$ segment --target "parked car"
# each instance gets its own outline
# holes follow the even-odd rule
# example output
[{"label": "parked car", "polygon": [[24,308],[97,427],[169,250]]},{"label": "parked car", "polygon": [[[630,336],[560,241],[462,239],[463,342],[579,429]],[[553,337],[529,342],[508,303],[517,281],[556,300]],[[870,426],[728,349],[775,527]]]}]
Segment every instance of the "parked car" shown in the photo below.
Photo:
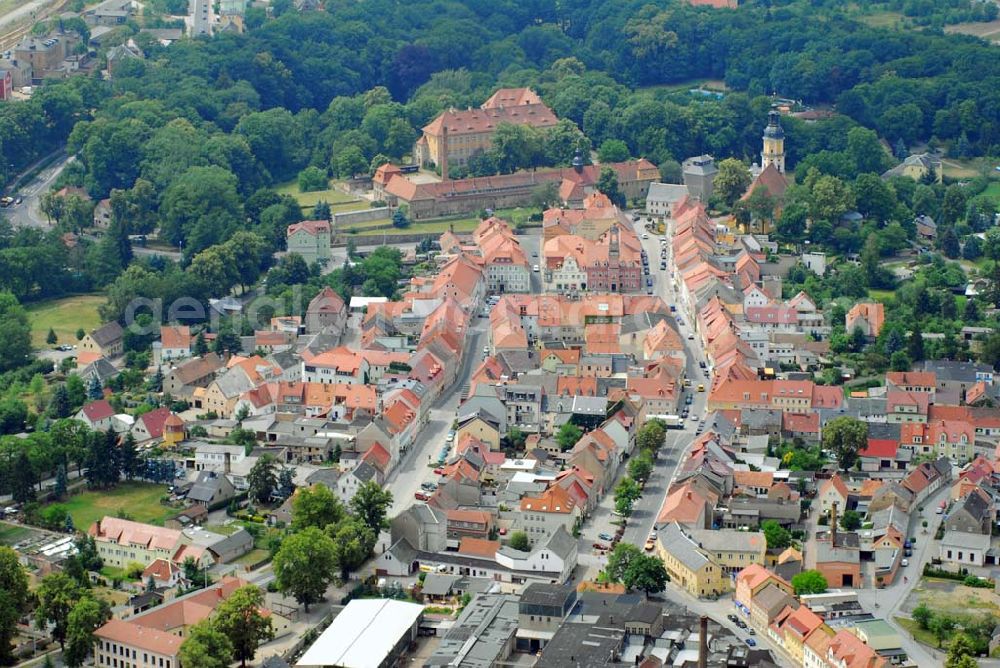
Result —
[{"label": "parked car", "polygon": [[596,542],[592,545],[595,550],[602,551],[606,551],[610,549],[610,547],[606,544],[598,542]]},{"label": "parked car", "polygon": [[748,629],[748,634],[752,636],[756,635],[756,633],[755,629],[751,628]]},{"label": "parked car", "polygon": [[439,468],[435,468],[433,471],[434,474],[439,475],[444,475],[444,474],[443,470]]},{"label": "parked car", "polygon": [[750,647],[755,647],[756,645],[756,641],[752,638],[747,638],[745,642]]},{"label": "parked car", "polygon": [[735,623],[738,619],[736,615],[734,614],[728,614],[727,617],[728,620]]},{"label": "parked car", "polygon": [[600,533],[599,536],[600,539],[609,542],[613,540],[613,538],[610,534],[606,533]]},{"label": "parked car", "polygon": [[736,625],[742,630],[746,630],[749,626],[741,619],[737,618],[735,622]]},{"label": "parked car", "polygon": [[422,501],[427,501],[429,498],[425,493],[421,492],[416,492],[414,495],[415,500]]},{"label": "parked car", "polygon": [[905,558],[904,557],[901,561],[901,566],[906,567],[909,565],[909,560]]}]

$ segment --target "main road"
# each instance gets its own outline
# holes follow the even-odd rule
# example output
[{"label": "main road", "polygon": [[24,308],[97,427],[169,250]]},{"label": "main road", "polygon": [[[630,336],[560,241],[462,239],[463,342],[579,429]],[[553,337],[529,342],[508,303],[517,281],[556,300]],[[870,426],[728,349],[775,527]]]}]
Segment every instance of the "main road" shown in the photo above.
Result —
[{"label": "main road", "polygon": [[69,163],[75,160],[75,156],[70,156],[60,153],[55,161],[44,169],[29,182],[10,194],[14,197],[22,199],[20,203],[9,207],[1,211],[14,227],[34,227],[47,230],[51,225],[40,209],[40,203],[41,195],[47,191]]},{"label": "main road", "polygon": [[[695,390],[699,384],[709,385],[707,372],[698,364],[706,360],[700,339],[681,314],[682,309],[678,307],[675,315],[678,319],[678,327],[686,352],[686,373],[691,382],[691,387],[684,390],[685,396],[692,395],[689,419],[685,420],[683,429],[668,431],[651,475],[644,488],[642,497],[634,504],[622,541],[642,547],[653,529],[657,516],[696,435],[698,427],[704,420],[707,413],[706,393]],[[585,567],[583,577],[594,577],[607,559],[593,550],[592,542],[607,543],[599,534],[613,534],[613,493],[609,492],[582,528],[579,547],[581,565]],[[675,287],[671,279],[669,243],[664,246],[667,250],[666,268],[661,268],[661,238],[669,239],[669,233],[664,237],[647,233],[638,220],[633,220],[635,231],[640,238],[649,262],[649,277],[653,279],[653,293],[670,305],[678,305]],[[625,476],[624,466],[618,476]]]},{"label": "main road", "polygon": [[465,341],[462,364],[452,385],[444,390],[429,412],[429,420],[420,431],[413,445],[387,479],[386,485],[393,495],[393,504],[388,516],[394,517],[414,503],[414,495],[421,490],[421,483],[436,481],[437,477],[428,463],[436,460],[438,454],[446,442],[447,434],[456,418],[463,388],[469,381],[474,370],[482,361],[482,351],[488,319],[478,317],[478,309],[472,317]]}]

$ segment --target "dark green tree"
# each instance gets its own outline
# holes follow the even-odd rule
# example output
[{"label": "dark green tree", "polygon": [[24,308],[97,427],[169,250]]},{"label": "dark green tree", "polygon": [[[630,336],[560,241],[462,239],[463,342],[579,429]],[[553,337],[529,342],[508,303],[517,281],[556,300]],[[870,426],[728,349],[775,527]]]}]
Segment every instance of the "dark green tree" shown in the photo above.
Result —
[{"label": "dark green tree", "polygon": [[603,167],[600,172],[597,186],[597,190],[605,195],[614,204],[620,208],[626,207],[626,199],[624,194],[621,190],[616,172],[610,167]]},{"label": "dark green tree", "polygon": [[284,538],[274,558],[273,564],[277,585],[280,590],[293,596],[298,602],[303,604],[307,613],[310,604],[322,600],[327,588],[337,573],[337,550],[332,539],[321,530],[315,527],[309,527],[300,532]]},{"label": "dark green tree", "polygon": [[857,458],[857,453],[867,445],[867,425],[860,420],[846,416],[842,416],[829,421],[824,428],[822,438],[823,448],[833,452],[837,458],[839,467],[845,471],[849,470]]},{"label": "dark green tree", "polygon": [[511,548],[522,552],[526,552],[530,550],[530,543],[527,534],[523,531],[515,531],[510,536],[508,544]]},{"label": "dark green tree", "polygon": [[270,501],[272,494],[278,485],[276,460],[270,455],[264,455],[258,459],[248,474],[249,496],[258,503],[266,503]]},{"label": "dark green tree", "polygon": [[914,322],[913,327],[908,340],[907,351],[909,358],[914,362],[922,361],[925,357],[923,337],[919,322]]},{"label": "dark green tree", "polygon": [[71,668],[77,668],[84,665],[85,661],[90,657],[95,643],[94,633],[111,618],[111,607],[105,600],[86,594],[79,599],[69,613],[67,621],[67,628],[64,658],[65,664]]},{"label": "dark green tree", "polygon": [[351,507],[355,515],[359,519],[377,535],[381,530],[387,526],[386,515],[392,503],[392,493],[387,489],[382,488],[375,480],[369,480],[361,485],[357,490],[351,500]]},{"label": "dark green tree", "polygon": [[794,576],[791,583],[795,591],[795,595],[812,594],[818,594],[823,593],[827,590],[828,584],[826,579],[819,571],[813,570],[806,570]]},{"label": "dark green tree", "polygon": [[264,599],[262,591],[256,585],[248,585],[238,589],[218,605],[212,623],[215,629],[227,637],[233,647],[233,659],[240,661],[242,667],[245,668],[246,662],[253,659],[260,644],[274,638],[273,624],[270,617],[264,614]]}]

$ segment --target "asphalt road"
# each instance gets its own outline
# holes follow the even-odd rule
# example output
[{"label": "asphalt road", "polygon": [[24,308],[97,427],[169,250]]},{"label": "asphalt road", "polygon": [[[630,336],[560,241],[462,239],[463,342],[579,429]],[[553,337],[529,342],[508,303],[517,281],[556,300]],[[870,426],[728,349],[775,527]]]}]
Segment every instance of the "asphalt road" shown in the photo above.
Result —
[{"label": "asphalt road", "polygon": [[[698,337],[686,338],[692,332],[686,324],[679,328],[687,353],[687,375],[692,381],[692,387],[686,390],[694,399],[689,407],[691,419],[685,421],[684,428],[668,430],[664,444],[659,453],[654,468],[641,497],[634,505],[622,541],[642,547],[651,531],[681,462],[686,458],[689,448],[695,437],[698,421],[703,421],[706,414],[706,393],[694,391],[701,380],[707,376],[698,363],[706,359]],[[582,528],[579,547],[581,563],[587,571],[584,577],[594,577],[606,559],[593,548],[593,542],[607,543],[598,534],[614,534],[612,521],[613,493],[609,492]],[[654,294],[660,296],[668,304],[676,304],[676,297],[669,269],[660,269],[660,236],[651,234],[641,241],[649,259],[650,275],[654,280]],[[641,236],[644,232],[641,225],[636,224],[636,233]],[[619,473],[619,479],[626,474],[624,465]]]},{"label": "asphalt road", "polygon": [[540,230],[532,230],[531,234],[521,235],[517,238],[525,253],[527,261],[532,268],[530,277],[531,285],[531,292],[534,294],[540,294],[543,288],[541,271],[537,272],[533,270],[534,266],[541,266],[542,261],[541,256],[542,234]]},{"label": "asphalt road", "polygon": [[41,213],[39,205],[41,195],[45,193],[67,165],[74,160],[74,156],[61,155],[53,164],[43,170],[30,182],[15,192],[10,192],[11,196],[23,198],[19,205],[14,205],[3,210],[4,214],[14,227],[32,227],[47,229],[51,226],[45,216]]},{"label": "asphalt road", "polygon": [[470,331],[466,338],[462,365],[452,386],[444,391],[435,403],[429,414],[429,421],[420,431],[413,446],[390,475],[386,485],[393,494],[393,504],[388,516],[394,517],[414,503],[414,494],[421,490],[421,484],[425,482],[436,482],[438,477],[428,463],[435,460],[446,441],[447,433],[456,418],[463,388],[468,382],[474,370],[482,361],[481,351],[486,338],[485,329],[488,325],[489,319],[474,317],[471,322]]}]

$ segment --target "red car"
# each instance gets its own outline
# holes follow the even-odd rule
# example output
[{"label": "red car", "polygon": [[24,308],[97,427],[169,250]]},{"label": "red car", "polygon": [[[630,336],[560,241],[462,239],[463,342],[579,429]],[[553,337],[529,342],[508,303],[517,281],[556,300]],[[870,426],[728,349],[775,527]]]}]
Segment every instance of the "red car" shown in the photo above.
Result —
[{"label": "red car", "polygon": [[426,501],[430,498],[427,495],[422,492],[417,492],[414,494],[414,498],[419,501]]},{"label": "red car", "polygon": [[433,473],[437,475],[444,475],[443,469],[437,468],[433,470]]},{"label": "red car", "polygon": [[608,545],[601,543],[594,543],[593,546],[594,549],[602,551],[605,551],[610,549]]}]

